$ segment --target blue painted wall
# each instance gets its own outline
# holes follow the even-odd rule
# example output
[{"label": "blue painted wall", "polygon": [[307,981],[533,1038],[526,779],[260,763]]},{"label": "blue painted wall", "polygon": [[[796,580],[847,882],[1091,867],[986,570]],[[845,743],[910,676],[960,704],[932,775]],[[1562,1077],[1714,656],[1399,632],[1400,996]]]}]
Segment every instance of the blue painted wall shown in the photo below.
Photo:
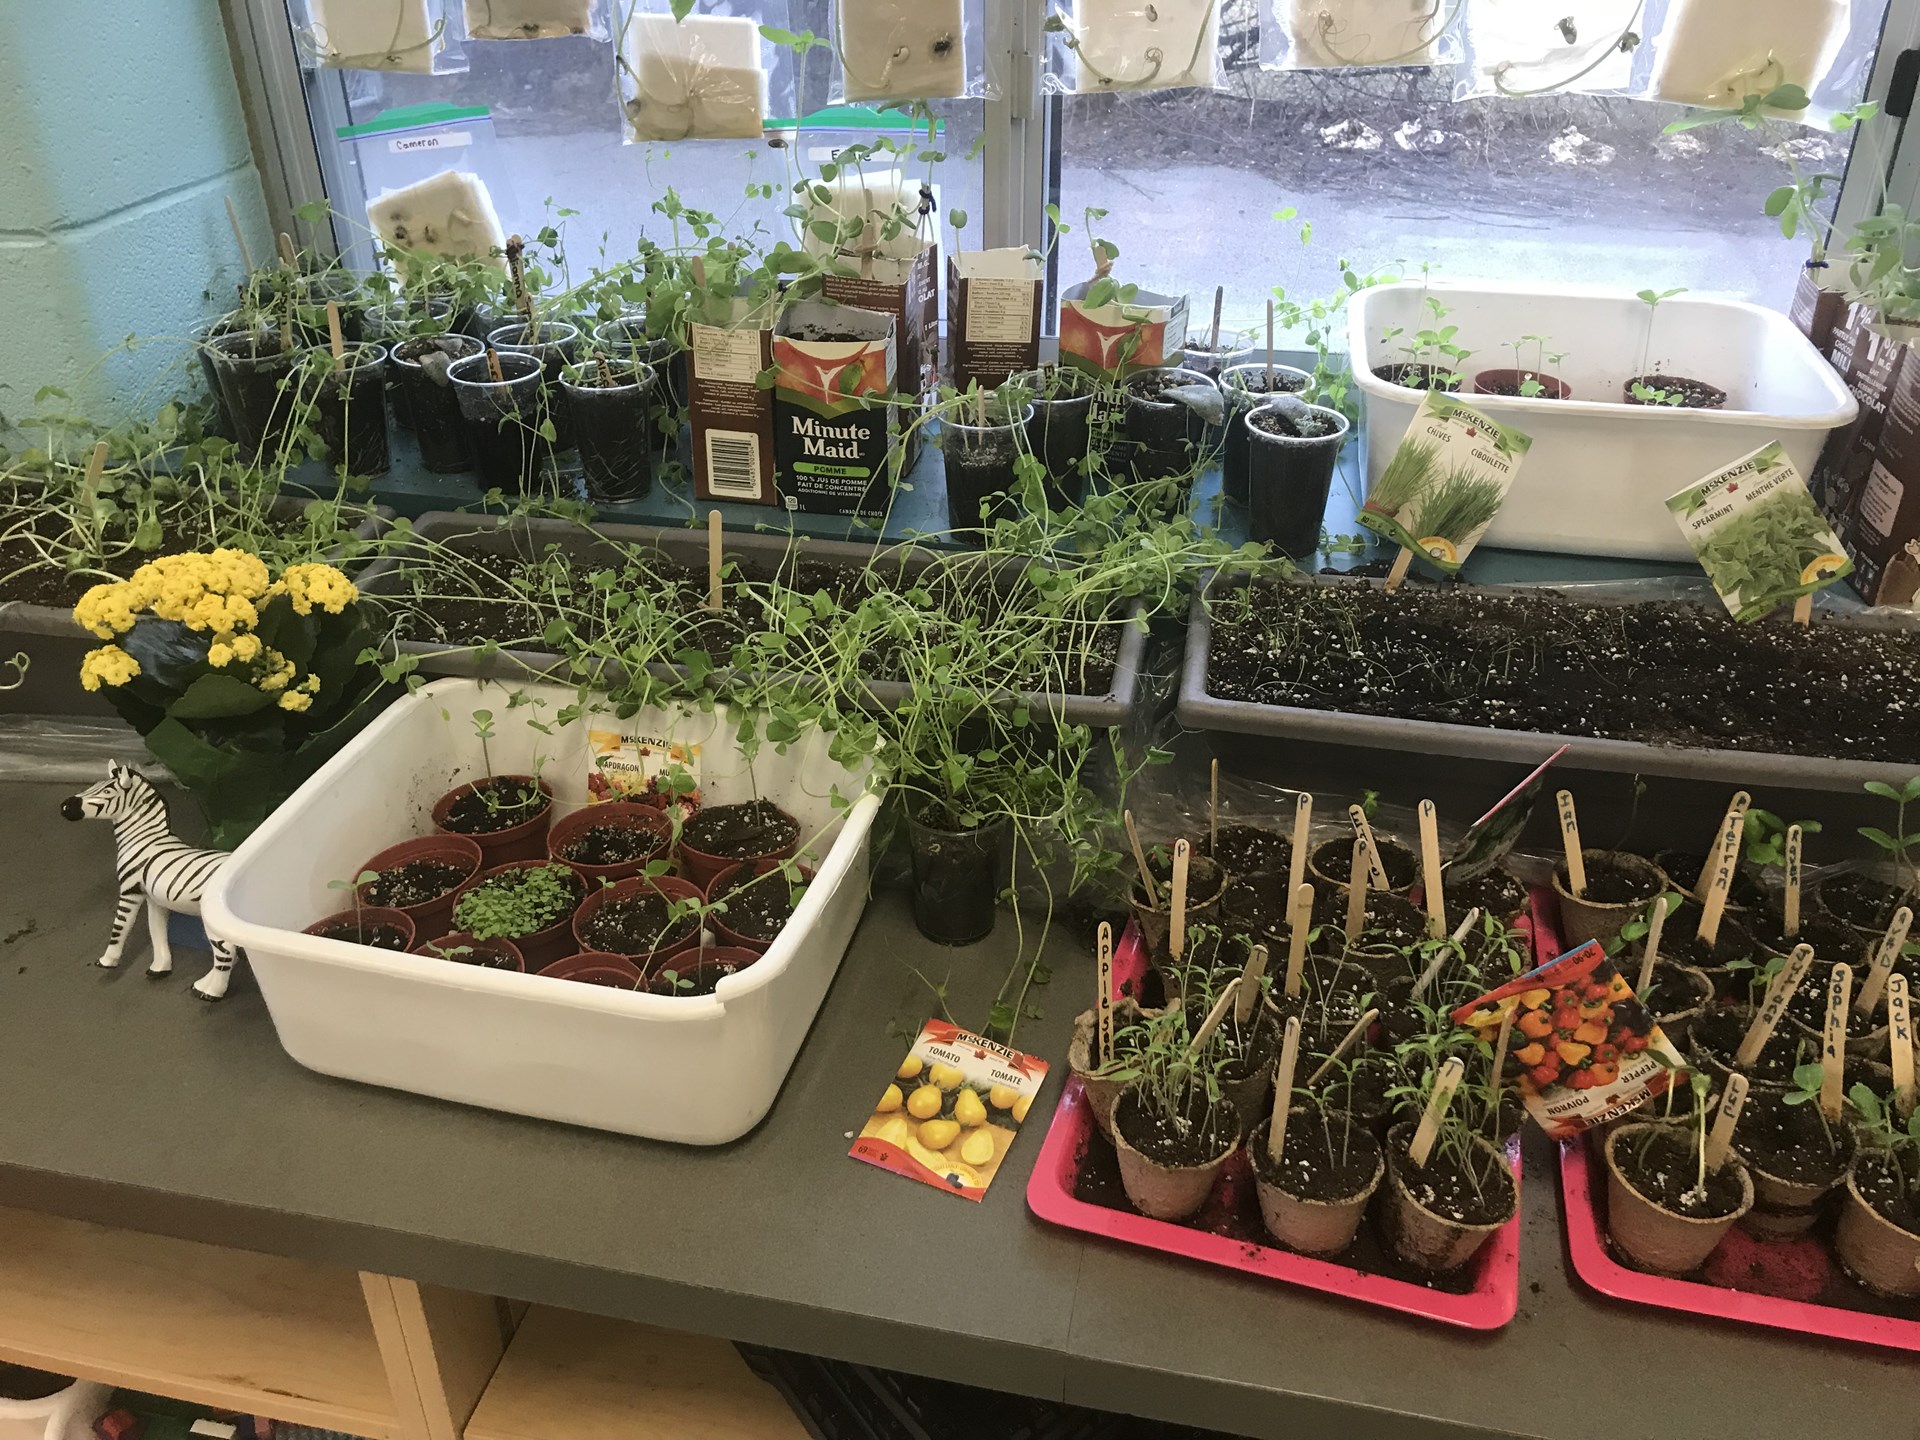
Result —
[{"label": "blue painted wall", "polygon": [[152,409],[191,383],[186,335],[199,320],[228,307],[244,273],[222,202],[232,196],[256,261],[268,258],[271,239],[217,0],[0,0],[0,413],[13,421],[34,411],[34,391],[49,383],[72,391],[75,406],[104,419]]}]

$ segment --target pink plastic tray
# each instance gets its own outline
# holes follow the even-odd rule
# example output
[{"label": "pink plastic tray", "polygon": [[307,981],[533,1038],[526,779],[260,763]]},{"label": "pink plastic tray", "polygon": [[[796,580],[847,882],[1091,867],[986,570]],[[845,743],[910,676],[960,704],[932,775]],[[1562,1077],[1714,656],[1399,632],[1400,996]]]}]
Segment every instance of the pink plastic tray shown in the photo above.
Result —
[{"label": "pink plastic tray", "polygon": [[[1084,1102],[1079,1082],[1069,1077],[1028,1186],[1028,1206],[1041,1220],[1136,1246],[1237,1270],[1443,1323],[1476,1330],[1495,1330],[1508,1324],[1516,1314],[1519,1283],[1519,1216],[1494,1235],[1459,1280],[1466,1287],[1458,1292],[1291,1253],[1253,1239],[1262,1233],[1244,1153],[1236,1154],[1194,1226],[1154,1220],[1079,1198],[1075,1190],[1089,1147],[1106,1147]],[[1144,972],[1144,954],[1131,925],[1116,950],[1114,973],[1116,988],[1127,986]],[[1517,1143],[1508,1150],[1517,1186],[1521,1178]]]},{"label": "pink plastic tray", "polygon": [[[1605,1179],[1584,1139],[1561,1145],[1560,1169],[1570,1256],[1576,1274],[1596,1292],[1625,1302],[1863,1344],[1920,1352],[1920,1320],[1746,1291],[1697,1280],[1667,1278],[1638,1272],[1619,1263],[1608,1248],[1604,1219]],[[1883,1305],[1846,1280],[1820,1239],[1774,1244],[1747,1240],[1736,1231],[1729,1243],[1751,1244],[1754,1258],[1781,1257],[1817,1274],[1823,1266],[1832,1283],[1847,1290],[1863,1304]],[[1543,963],[1558,955],[1557,912],[1549,891],[1534,891],[1534,929],[1537,959]]]}]

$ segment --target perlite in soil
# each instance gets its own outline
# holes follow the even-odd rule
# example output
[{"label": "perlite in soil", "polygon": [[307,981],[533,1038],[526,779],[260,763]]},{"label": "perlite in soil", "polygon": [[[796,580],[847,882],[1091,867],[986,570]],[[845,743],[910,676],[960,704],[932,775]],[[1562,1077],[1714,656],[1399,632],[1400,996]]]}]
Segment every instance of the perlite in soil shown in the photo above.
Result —
[{"label": "perlite in soil", "polygon": [[1786,602],[1822,589],[1850,573],[1853,568],[1831,526],[1820,513],[1796,467],[1777,441],[1669,498],[1666,504],[1718,594],[1737,621],[1761,618]]},{"label": "perlite in soil", "polygon": [[1498,422],[1461,399],[1435,391],[1427,393],[1405,437],[1370,492],[1357,519],[1364,526],[1413,551],[1448,575],[1456,573],[1491,525],[1532,443],[1531,437]]}]

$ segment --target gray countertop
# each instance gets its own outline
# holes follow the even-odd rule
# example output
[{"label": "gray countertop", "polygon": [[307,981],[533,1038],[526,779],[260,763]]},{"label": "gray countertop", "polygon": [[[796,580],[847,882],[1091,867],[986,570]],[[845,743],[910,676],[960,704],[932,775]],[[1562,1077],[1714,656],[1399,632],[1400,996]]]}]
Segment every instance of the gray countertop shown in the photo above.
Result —
[{"label": "gray countertop", "polygon": [[[56,817],[64,786],[0,785],[12,872],[0,916],[0,1204],[353,1267],[1263,1437],[1640,1436],[1676,1440],[1920,1436],[1920,1360],[1620,1306],[1586,1292],[1567,1269],[1546,1146],[1528,1156],[1520,1316],[1492,1337],[1457,1333],[1319,1295],[1083,1238],[1031,1218],[1023,1194],[1042,1136],[1034,1125],[980,1206],[940,1194],[847,1159],[851,1135],[932,1005],[907,965],[951,981],[955,1017],[979,1016],[1011,960],[1012,919],[984,946],[944,952],[919,941],[899,896],[875,899],[780,1099],[754,1134],[720,1150],[685,1149],[509,1117],[320,1077],[287,1059],[244,967],[229,1002],[209,1007],[188,996],[204,957],[184,951],[172,978],[148,981],[140,948],[119,973],[97,970],[111,894],[110,832]],[[1035,1117],[1057,1098],[1069,1018],[1091,986],[1089,960],[1056,934],[1048,949],[1055,976],[1018,1041],[1057,1062]],[[1603,1400],[1609,1364],[1628,1405]]]}]

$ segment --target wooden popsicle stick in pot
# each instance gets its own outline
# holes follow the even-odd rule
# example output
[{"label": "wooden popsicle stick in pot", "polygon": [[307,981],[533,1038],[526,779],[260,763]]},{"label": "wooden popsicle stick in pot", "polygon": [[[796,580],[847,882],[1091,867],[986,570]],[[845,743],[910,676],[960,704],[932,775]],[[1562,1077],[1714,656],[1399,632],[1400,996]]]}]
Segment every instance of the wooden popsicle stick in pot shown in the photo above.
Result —
[{"label": "wooden popsicle stick in pot", "polygon": [[1704,1148],[1704,1160],[1706,1168],[1710,1173],[1716,1173],[1725,1165],[1736,1127],[1749,1094],[1749,1080],[1744,1074],[1735,1073],[1730,1076],[1712,1128]]},{"label": "wooden popsicle stick in pot", "polygon": [[246,241],[242,225],[232,198],[228,195],[223,197],[228,219],[247,274],[251,276],[255,268],[249,247]]},{"label": "wooden popsicle stick in pot", "polygon": [[499,357],[498,351],[489,344],[485,349],[486,360],[490,382],[497,384],[505,384],[505,375]]},{"label": "wooden popsicle stick in pot", "polygon": [[109,443],[102,439],[94,445],[89,455],[81,486],[81,498],[84,511],[89,514],[97,513],[100,489],[109,452]]},{"label": "wooden popsicle stick in pot", "polygon": [[1160,907],[1157,885],[1147,861],[1131,811],[1126,809],[1123,813],[1123,820],[1129,843],[1150,908],[1156,910]]},{"label": "wooden popsicle stick in pot", "polygon": [[1113,1056],[1115,1022],[1113,992],[1113,937],[1111,925],[1103,921],[1099,926],[1097,934],[1097,993],[1096,1002],[1098,1050],[1096,1056],[1096,1065],[1108,1063]]},{"label": "wooden popsicle stick in pot", "polygon": [[331,355],[336,364],[344,359],[345,343],[339,306],[336,301],[328,300],[326,307],[326,316],[329,333]]},{"label": "wooden popsicle stick in pot", "polygon": [[1737,870],[1744,832],[1744,818],[1750,799],[1745,792],[1738,792],[1725,817],[1717,850],[1718,864],[1702,902],[1703,911],[1697,934],[1711,952],[1717,941],[1732,883]]},{"label": "wooden popsicle stick in pot", "polygon": [[1569,890],[1577,899],[1584,896],[1587,881],[1584,865],[1584,851],[1581,841],[1574,798],[1569,790],[1559,790],[1556,796],[1563,847],[1569,880]]},{"label": "wooden popsicle stick in pot", "polygon": [[1664,894],[1653,899],[1648,917],[1648,928],[1644,943],[1644,951],[1635,989],[1636,996],[1644,999],[1650,987],[1658,958],[1667,912]]},{"label": "wooden popsicle stick in pot", "polygon": [[721,512],[716,509],[709,511],[707,528],[709,581],[707,611],[718,612],[723,608],[722,578],[723,534],[723,525]]},{"label": "wooden popsicle stick in pot", "polygon": [[1913,919],[1912,909],[1902,906],[1895,914],[1875,956],[1870,970],[1855,1001],[1855,1008],[1863,1015],[1872,1016],[1878,1007],[1886,986],[1907,940]]},{"label": "wooden popsicle stick in pot", "polygon": [[1218,862],[1219,763],[1216,757],[1210,764],[1209,839],[1209,857]]},{"label": "wooden popsicle stick in pot", "polygon": [[1172,892],[1170,906],[1171,915],[1168,942],[1169,953],[1176,960],[1183,956],[1186,942],[1186,912],[1191,853],[1189,842],[1183,837],[1175,841],[1173,852]]},{"label": "wooden popsicle stick in pot", "polygon": [[1896,1113],[1903,1122],[1913,1111],[1916,1097],[1913,1016],[1908,982],[1906,976],[1895,973],[1887,983],[1890,1057],[1893,1074],[1893,1098]]},{"label": "wooden popsicle stick in pot", "polygon": [[1209,350],[1217,355],[1219,343],[1224,296],[1224,286],[1216,286],[1213,304],[1211,329],[1209,343]]},{"label": "wooden popsicle stick in pot", "polygon": [[1236,976],[1223,988],[1213,1007],[1190,1042],[1188,1048],[1189,1055],[1195,1057],[1201,1054],[1228,1012],[1233,1007],[1240,984],[1240,977]]},{"label": "wooden popsicle stick in pot", "polygon": [[1275,1077],[1275,1091],[1271,1116],[1268,1146],[1269,1159],[1276,1167],[1282,1158],[1290,1110],[1294,1076],[1298,1062],[1300,1034],[1300,1021],[1298,1015],[1287,1018],[1279,1064]]},{"label": "wooden popsicle stick in pot", "polygon": [[1371,888],[1387,891],[1391,889],[1375,835],[1363,807],[1357,804],[1349,807],[1348,814],[1355,833],[1364,839],[1367,845],[1368,881]]},{"label": "wooden popsicle stick in pot", "polygon": [[1803,828],[1797,823],[1789,826],[1786,833],[1784,851],[1784,865],[1783,934],[1790,940],[1797,938],[1801,920],[1803,871]]},{"label": "wooden popsicle stick in pot", "polygon": [[1304,880],[1310,843],[1313,808],[1313,800],[1310,792],[1302,792],[1297,798],[1291,844],[1288,884],[1288,896],[1292,894]]},{"label": "wooden popsicle stick in pot", "polygon": [[1236,1024],[1243,1027],[1252,1019],[1253,1013],[1260,996],[1260,982],[1265,975],[1269,959],[1268,948],[1263,944],[1254,944],[1240,979],[1240,987],[1235,1009]]},{"label": "wooden popsicle stick in pot", "polygon": [[1319,1083],[1340,1059],[1359,1042],[1379,1016],[1379,1010],[1375,1008],[1365,1012],[1307,1081],[1307,1087],[1311,1088]]},{"label": "wooden popsicle stick in pot", "polygon": [[1312,884],[1304,882],[1293,890],[1289,914],[1289,937],[1288,960],[1283,982],[1283,991],[1288,997],[1297,998],[1302,994],[1305,952],[1311,923],[1314,892]]},{"label": "wooden popsicle stick in pot", "polygon": [[1738,821],[1743,833],[1745,813],[1751,801],[1746,791],[1738,791],[1732,798],[1691,893],[1696,900],[1704,902],[1709,888],[1718,869],[1729,826]]},{"label": "wooden popsicle stick in pot", "polygon": [[[1440,947],[1431,963],[1417,980],[1410,994],[1410,998],[1415,1001],[1421,1000],[1440,972],[1454,956],[1454,949],[1447,947]],[[1459,947],[1481,917],[1481,912],[1479,908],[1470,909],[1450,938],[1454,947]]]},{"label": "wooden popsicle stick in pot", "polygon": [[1387,593],[1395,593],[1404,582],[1409,571],[1414,554],[1412,548],[1402,546],[1384,582],[1384,588]]},{"label": "wooden popsicle stick in pot", "polygon": [[1266,341],[1264,394],[1273,394],[1274,376],[1274,351],[1275,331],[1273,302],[1270,298],[1266,303]]},{"label": "wooden popsicle stick in pot", "polygon": [[1787,963],[1771,985],[1759,1011],[1744,1037],[1735,1057],[1736,1067],[1743,1069],[1751,1068],[1784,1015],[1788,1003],[1810,970],[1814,959],[1813,948],[1802,943],[1795,948]]},{"label": "wooden popsicle stick in pot", "polygon": [[291,269],[297,269],[298,264],[297,253],[292,237],[288,232],[283,231],[278,234],[277,240],[280,256],[283,263]]},{"label": "wooden popsicle stick in pot", "polygon": [[1488,1093],[1490,1112],[1497,1116],[1499,1095],[1501,1091],[1515,1017],[1519,1005],[1515,1002],[1506,1006],[1498,1033],[1491,1066]]},{"label": "wooden popsicle stick in pot", "polygon": [[1368,887],[1363,877],[1366,870],[1366,841],[1363,835],[1356,834],[1352,844],[1349,878],[1346,889],[1346,905],[1344,931],[1346,938],[1350,943],[1358,939],[1364,928]]},{"label": "wooden popsicle stick in pot", "polygon": [[1796,598],[1792,614],[1793,623],[1800,626],[1810,626],[1811,620],[1814,595],[1807,593]]},{"label": "wooden popsicle stick in pot", "polygon": [[1463,1063],[1457,1056],[1447,1060],[1436,1077],[1432,1094],[1419,1122],[1409,1148],[1409,1157],[1415,1167],[1424,1168],[1431,1154],[1447,1110],[1464,1073]]},{"label": "wooden popsicle stick in pot", "polygon": [[1852,969],[1846,962],[1838,962],[1833,967],[1830,978],[1824,1028],[1822,1060],[1823,1074],[1819,1103],[1822,1112],[1830,1122],[1843,1119],[1844,1074],[1847,1040],[1847,1017],[1852,996]]},{"label": "wooden popsicle stick in pot", "polygon": [[1445,912],[1436,807],[1431,800],[1421,800],[1418,812],[1422,858],[1422,880],[1429,936],[1437,937],[1446,933]]}]

